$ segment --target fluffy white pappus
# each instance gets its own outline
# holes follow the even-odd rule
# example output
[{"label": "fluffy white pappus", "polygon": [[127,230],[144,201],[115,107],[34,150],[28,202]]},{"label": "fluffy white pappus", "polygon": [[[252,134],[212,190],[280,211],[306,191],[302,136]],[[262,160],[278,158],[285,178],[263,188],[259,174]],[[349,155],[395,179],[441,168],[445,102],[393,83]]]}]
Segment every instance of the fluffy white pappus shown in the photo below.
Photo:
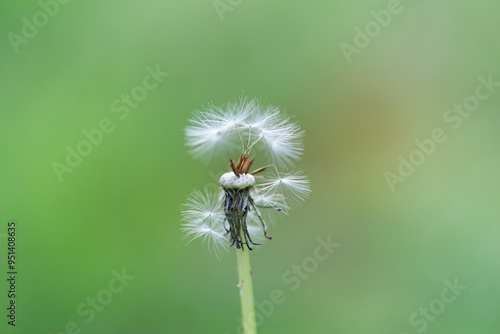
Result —
[{"label": "fluffy white pappus", "polygon": [[257,111],[259,107],[256,99],[249,100],[245,97],[241,97],[239,102],[231,102],[226,105],[226,108],[223,113],[224,116],[222,120],[224,122],[233,129],[240,127],[249,117]]},{"label": "fluffy white pappus", "polygon": [[291,207],[296,207],[310,195],[310,182],[301,170],[294,170],[296,171],[275,173],[271,172],[266,176],[264,181],[258,185],[258,188],[264,196],[283,196],[284,201]]},{"label": "fluffy white pappus", "polygon": [[224,141],[224,137],[229,130],[230,130],[224,122],[222,122],[215,117],[217,110],[215,108],[209,111],[205,111],[196,113],[194,118],[190,120],[192,126],[188,126],[185,131],[187,139],[187,144],[191,149],[191,153],[196,157],[207,157],[207,153],[213,152],[219,150],[222,145],[223,148]]},{"label": "fluffy white pappus", "polygon": [[199,191],[195,191],[189,195],[185,204],[188,210],[182,211],[182,220],[192,224],[199,224],[203,223],[213,227],[221,224],[225,217],[224,214],[221,200],[217,194],[212,194],[208,192],[202,193]]},{"label": "fluffy white pappus", "polygon": [[191,125],[186,128],[187,145],[191,148],[191,152],[195,157],[209,159],[226,148],[230,150],[239,147],[253,147],[257,150],[268,151],[276,164],[291,165],[292,161],[300,159],[302,152],[302,137],[304,132],[297,125],[281,115],[279,108],[269,105],[263,105],[256,99],[249,100],[243,97],[238,103],[229,103],[223,109],[212,105],[202,111],[196,112],[194,118],[190,121]]},{"label": "fluffy white pappus", "polygon": [[286,214],[290,208],[286,202],[284,195],[280,193],[276,192],[272,193],[261,191],[256,187],[251,190],[251,196],[256,206],[265,209],[275,209],[268,212],[282,212]]},{"label": "fluffy white pappus", "polygon": [[264,146],[268,148],[268,152],[277,164],[291,165],[294,160],[299,160],[302,154],[302,138],[304,133],[297,124],[293,123],[287,118],[283,118],[278,108],[273,106],[262,107],[256,114],[251,116],[251,120],[247,125],[251,130],[257,134],[262,142],[260,146]]},{"label": "fluffy white pappus", "polygon": [[276,130],[270,130],[264,133],[265,141],[269,149],[269,153],[278,165],[291,166],[294,160],[299,160],[302,154],[303,149],[300,139],[302,137],[303,133],[297,125],[290,123],[285,128],[281,128],[280,131]]},{"label": "fluffy white pappus", "polygon": [[229,244],[229,239],[223,225],[225,216],[223,210],[221,201],[217,195],[208,193],[204,194],[198,191],[196,191],[189,195],[185,205],[188,209],[182,212],[182,221],[184,221],[182,229],[190,239],[188,243],[195,239],[200,238],[208,245],[209,250],[213,250],[217,256],[223,251],[227,251]]}]

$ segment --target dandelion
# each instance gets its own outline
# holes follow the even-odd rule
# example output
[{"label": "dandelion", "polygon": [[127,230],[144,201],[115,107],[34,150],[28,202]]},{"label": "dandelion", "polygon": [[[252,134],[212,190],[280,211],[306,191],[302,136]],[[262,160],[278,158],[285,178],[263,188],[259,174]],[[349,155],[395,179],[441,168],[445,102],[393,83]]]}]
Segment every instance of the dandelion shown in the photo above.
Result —
[{"label": "dandelion", "polygon": [[[300,170],[290,170],[292,163],[301,157],[303,131],[294,123],[287,118],[282,117],[278,108],[273,106],[263,106],[255,99],[249,100],[243,97],[238,103],[230,103],[223,108],[210,105],[201,111],[197,111],[186,130],[187,144],[195,157],[209,161],[222,152],[227,154],[231,171],[222,175],[219,181],[223,192],[223,200],[219,201],[216,194],[193,193],[188,200],[188,210],[183,212],[184,230],[189,236],[202,238],[222,249],[234,244],[238,250],[245,247],[250,250],[261,243],[253,242],[259,238],[255,233],[255,225],[261,226],[264,237],[271,239],[267,234],[267,225],[261,214],[261,210],[273,209],[277,212],[287,212],[290,207],[295,207],[309,195],[309,181]],[[251,171],[255,160],[261,159],[270,163]],[[239,150],[239,160],[233,160],[230,151],[235,152]],[[288,171],[279,172],[278,167],[286,167]],[[228,236],[228,242],[224,245],[224,233]],[[252,151],[256,153],[250,158]]]},{"label": "dandelion", "polygon": [[[196,113],[186,129],[187,144],[194,157],[208,161],[226,154],[231,170],[221,176],[219,181],[221,188],[220,194],[195,192],[189,196],[186,205],[186,210],[182,212],[182,228],[191,239],[201,238],[218,254],[232,246],[236,246],[239,271],[243,318],[245,333],[255,333],[255,321],[253,309],[253,297],[248,252],[244,252],[262,244],[263,240],[269,239],[267,223],[273,214],[286,213],[306,199],[310,192],[309,182],[302,171],[292,169],[293,165],[302,155],[302,139],[304,132],[288,118],[283,117],[278,107],[262,104],[256,99],[241,98],[238,102],[228,104],[222,108],[211,105]],[[237,160],[233,160],[232,155],[239,156]],[[255,168],[254,162],[260,166]]]}]

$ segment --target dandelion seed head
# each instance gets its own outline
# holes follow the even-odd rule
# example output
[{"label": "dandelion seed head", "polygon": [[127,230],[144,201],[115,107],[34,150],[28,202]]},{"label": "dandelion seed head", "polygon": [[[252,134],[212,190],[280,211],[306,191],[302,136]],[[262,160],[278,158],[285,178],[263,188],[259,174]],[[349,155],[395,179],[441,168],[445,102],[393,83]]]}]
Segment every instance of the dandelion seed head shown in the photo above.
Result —
[{"label": "dandelion seed head", "polygon": [[[220,153],[227,154],[232,171],[222,175],[219,180],[222,191],[218,194],[195,192],[189,196],[186,204],[186,210],[182,212],[182,229],[191,240],[199,238],[218,254],[232,245],[242,248],[246,247],[251,250],[254,245],[260,245],[261,240],[272,239],[267,233],[267,222],[274,222],[274,216],[288,212],[291,207],[298,206],[310,193],[309,181],[301,171],[279,172],[278,166],[290,168],[302,155],[302,138],[304,133],[299,126],[282,115],[278,107],[262,104],[256,99],[241,98],[222,107],[211,105],[196,113],[185,131],[188,145],[194,157],[207,160],[212,159]],[[254,161],[259,161],[259,167],[255,169]],[[232,156],[240,158],[234,160]]]}]

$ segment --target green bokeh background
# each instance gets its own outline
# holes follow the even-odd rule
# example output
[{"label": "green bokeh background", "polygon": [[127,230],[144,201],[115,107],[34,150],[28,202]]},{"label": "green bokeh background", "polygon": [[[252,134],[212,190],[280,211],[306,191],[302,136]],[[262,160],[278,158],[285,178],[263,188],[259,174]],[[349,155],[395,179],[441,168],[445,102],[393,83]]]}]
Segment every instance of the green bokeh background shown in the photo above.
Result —
[{"label": "green bokeh background", "polygon": [[[500,81],[500,5],[492,1],[401,1],[403,10],[348,63],[339,46],[343,42],[353,44],[355,26],[362,28],[373,19],[370,12],[387,8],[388,1],[291,1],[235,0],[221,21],[212,1],[70,1],[16,53],[8,38],[10,31],[20,35],[24,17],[31,19],[41,10],[36,1],[6,1],[0,3],[0,95],[0,233],[5,233],[9,219],[18,223],[18,315],[16,328],[6,325],[7,287],[3,277],[0,285],[1,333],[61,333],[69,321],[75,321],[82,333],[236,333],[240,314],[235,257],[232,252],[218,261],[200,241],[187,245],[179,228],[180,206],[190,192],[216,180],[225,163],[205,165],[189,156],[182,133],[193,111],[210,102],[221,105],[242,94],[259,97],[282,107],[306,132],[304,157],[297,165],[308,172],[313,192],[304,205],[269,229],[274,239],[252,253],[256,301],[268,300],[272,291],[279,288],[287,298],[259,325],[259,333],[417,333],[421,327],[409,324],[410,315],[440,298],[444,280],[457,281],[468,288],[426,327],[425,333],[491,334],[500,332],[499,247],[500,88],[454,131],[442,118],[445,111],[474,92],[480,75]],[[434,128],[443,128],[447,137],[404,183],[398,183],[392,193],[383,174],[397,171],[399,154],[406,158],[416,147],[414,140],[428,138]],[[71,173],[66,173],[60,183],[51,166],[54,161],[64,162],[67,146],[75,147],[84,138],[81,131],[95,129],[103,118],[111,119],[115,128]],[[141,83],[149,65],[171,74],[121,121],[110,103]],[[79,304],[108,287],[113,270],[123,270],[136,278],[89,322],[75,312]],[[342,245],[293,291],[281,276],[313,255],[319,237],[328,237]],[[2,278],[6,271],[6,239],[0,234]]]}]

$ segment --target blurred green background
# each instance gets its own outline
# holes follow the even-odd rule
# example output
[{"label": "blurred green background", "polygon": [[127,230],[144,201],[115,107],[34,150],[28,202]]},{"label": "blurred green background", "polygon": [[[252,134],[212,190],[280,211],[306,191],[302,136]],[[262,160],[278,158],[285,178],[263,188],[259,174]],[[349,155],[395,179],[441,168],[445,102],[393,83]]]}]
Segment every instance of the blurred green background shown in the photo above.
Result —
[{"label": "blurred green background", "polygon": [[[475,93],[479,75],[500,82],[500,5],[492,1],[402,1],[386,26],[373,24],[374,14],[387,9],[391,1],[324,1],[296,2],[252,0],[190,1],[72,1],[55,7],[50,0],[40,2],[54,15],[47,16],[37,1],[4,1],[0,5],[1,57],[0,106],[0,246],[2,277],[6,276],[6,223],[12,219],[18,224],[18,314],[16,328],[6,325],[7,288],[5,277],[0,283],[1,333],[236,333],[240,314],[235,255],[233,251],[219,260],[199,241],[187,245],[179,228],[180,207],[189,193],[217,180],[226,163],[206,165],[190,157],[184,144],[184,129],[193,111],[211,102],[219,106],[242,94],[259,97],[283,108],[306,132],[304,157],[297,165],[308,173],[313,192],[304,205],[269,229],[274,239],[252,253],[256,302],[268,301],[273,290],[280,289],[286,298],[261,323],[258,333],[418,333],[491,334],[500,332],[499,245],[500,89],[494,92],[455,130],[442,117],[449,108]],[[434,128],[442,128],[448,138],[402,183],[397,183],[393,192],[384,178],[386,171],[397,173],[400,155],[407,159],[417,147],[414,141],[429,138]],[[63,173],[61,183],[53,169],[54,161],[65,164],[67,145],[73,149],[85,138],[81,131],[97,129],[103,119],[111,120],[113,128],[71,172]],[[320,236],[342,245],[293,289],[283,278],[294,265],[302,266],[313,254]],[[129,112],[115,112],[111,104],[123,94],[140,94],[148,66],[170,73]],[[352,54],[348,63],[340,43],[355,45],[356,27],[364,30],[367,23],[372,29],[369,45]],[[456,279],[467,287],[452,303],[442,303],[442,290]],[[118,293],[109,293],[109,284],[119,287],[113,272],[136,276]],[[87,303],[94,298],[98,303],[93,316]],[[430,307],[430,317],[418,313]]]}]

